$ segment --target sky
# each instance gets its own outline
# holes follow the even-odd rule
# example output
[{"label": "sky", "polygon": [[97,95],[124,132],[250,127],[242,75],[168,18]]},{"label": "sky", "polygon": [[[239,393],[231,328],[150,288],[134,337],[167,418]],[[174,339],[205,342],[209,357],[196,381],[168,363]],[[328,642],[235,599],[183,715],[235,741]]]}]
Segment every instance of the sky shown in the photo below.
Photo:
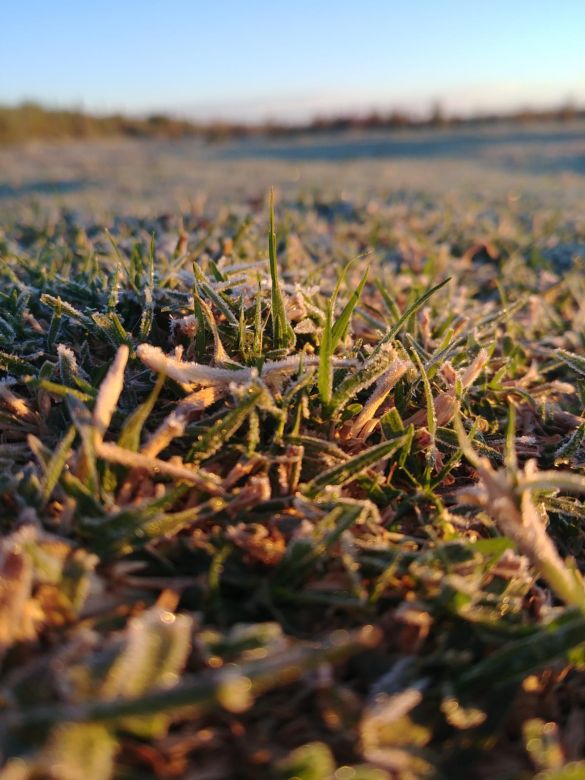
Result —
[{"label": "sky", "polygon": [[436,101],[448,112],[465,113],[558,105],[569,100],[585,106],[585,0],[357,0],[349,1],[181,0],[1,0],[0,104],[13,104],[29,98],[50,106],[77,107],[99,112],[122,111],[139,114],[161,111],[192,118],[255,121],[270,119],[302,121],[314,116],[396,109],[425,114]]}]

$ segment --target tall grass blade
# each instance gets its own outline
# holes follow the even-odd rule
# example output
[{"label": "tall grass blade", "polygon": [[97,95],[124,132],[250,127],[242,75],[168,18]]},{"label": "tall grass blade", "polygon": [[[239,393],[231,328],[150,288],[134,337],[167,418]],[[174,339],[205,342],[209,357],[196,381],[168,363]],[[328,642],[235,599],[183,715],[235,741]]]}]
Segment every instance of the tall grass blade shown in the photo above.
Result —
[{"label": "tall grass blade", "polygon": [[269,229],[269,259],[271,279],[271,308],[273,348],[278,350],[291,348],[295,342],[295,336],[287,318],[278,272],[277,253],[274,209],[274,193],[271,189],[270,196]]}]

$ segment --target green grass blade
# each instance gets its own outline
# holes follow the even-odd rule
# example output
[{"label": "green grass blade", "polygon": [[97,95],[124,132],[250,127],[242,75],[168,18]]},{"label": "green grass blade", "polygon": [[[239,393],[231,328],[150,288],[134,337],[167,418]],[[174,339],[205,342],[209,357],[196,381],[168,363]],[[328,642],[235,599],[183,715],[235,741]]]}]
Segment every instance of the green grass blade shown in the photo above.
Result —
[{"label": "green grass blade", "polygon": [[330,406],[331,413],[339,412],[346,404],[360,392],[371,386],[386,370],[396,357],[394,350],[390,348],[385,350],[374,350],[361,367],[344,378],[333,394]]},{"label": "green grass blade", "polygon": [[308,498],[316,498],[322,491],[331,486],[340,486],[352,481],[369,468],[377,463],[390,457],[401,448],[404,443],[404,437],[402,436],[391,441],[376,445],[362,452],[338,465],[324,471],[306,485],[303,491]]},{"label": "green grass blade", "polygon": [[450,277],[431,288],[410,305],[400,318],[390,329],[381,340],[376,347],[375,352],[379,351],[383,346],[391,342],[400,331],[404,324],[408,321],[410,317],[418,311],[435,293],[446,285],[450,281]]},{"label": "green grass blade", "polygon": [[256,407],[265,391],[263,387],[249,386],[246,390],[243,398],[239,401],[238,405],[205,431],[201,433],[187,455],[186,461],[199,461],[209,458],[218,452],[222,447],[241,426],[245,421],[252,409]]},{"label": "green grass blade", "polygon": [[218,310],[223,314],[230,325],[234,327],[238,327],[238,322],[237,318],[226,301],[222,297],[219,293],[215,291],[204,275],[203,271],[199,268],[198,264],[194,262],[193,269],[197,282],[197,284],[204,296],[213,303]]},{"label": "green grass blade", "polygon": [[136,452],[139,450],[141,434],[144,425],[153,410],[166,378],[164,374],[159,374],[155,384],[147,400],[142,404],[128,417],[123,426],[118,439],[118,445],[126,449]]},{"label": "green grass blade", "polygon": [[458,685],[462,691],[479,688],[486,685],[493,686],[501,686],[511,682],[521,681],[525,676],[542,668],[567,655],[574,648],[585,644],[585,615],[575,615],[574,617],[560,621],[529,636],[509,643],[494,652],[484,660],[475,664],[461,676]]},{"label": "green grass blade", "polygon": [[326,314],[326,319],[323,330],[322,341],[320,347],[319,358],[318,381],[318,388],[319,394],[322,404],[326,407],[330,404],[332,393],[333,369],[332,357],[334,348],[333,342],[332,323],[332,303],[328,300]]},{"label": "green grass blade", "polygon": [[585,358],[567,350],[560,349],[556,351],[557,356],[567,365],[576,372],[585,378]]},{"label": "green grass blade", "polygon": [[283,296],[281,291],[278,273],[274,205],[274,194],[272,189],[270,195],[269,236],[269,259],[271,279],[271,311],[273,335],[273,349],[287,349],[293,346],[295,342],[295,335],[287,319]]},{"label": "green grass blade", "polygon": [[43,504],[46,504],[59,480],[65,466],[69,453],[77,432],[75,426],[71,426],[59,444],[47,465],[44,477],[42,483],[42,491],[41,496]]},{"label": "green grass blade", "polygon": [[352,314],[360,298],[367,280],[369,269],[366,269],[356,289],[353,293],[333,326],[331,338],[332,347],[332,351],[334,350],[341,339],[343,339],[347,331]]}]

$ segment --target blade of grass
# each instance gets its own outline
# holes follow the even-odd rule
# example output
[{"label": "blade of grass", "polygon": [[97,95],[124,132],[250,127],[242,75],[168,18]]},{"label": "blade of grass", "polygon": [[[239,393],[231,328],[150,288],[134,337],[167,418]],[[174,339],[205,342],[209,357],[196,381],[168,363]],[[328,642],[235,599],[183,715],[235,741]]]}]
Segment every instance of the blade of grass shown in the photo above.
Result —
[{"label": "blade of grass", "polygon": [[328,300],[326,311],[326,319],[323,330],[322,341],[320,346],[318,376],[318,386],[319,396],[325,408],[330,404],[332,395],[333,370],[332,355],[334,350],[332,328],[332,303]]},{"label": "blade of grass", "polygon": [[324,471],[304,486],[303,493],[310,498],[315,498],[328,487],[344,485],[352,481],[369,468],[381,461],[389,458],[403,446],[405,438],[401,436],[391,441],[376,445],[362,452],[338,465]]},{"label": "blade of grass", "polygon": [[283,296],[281,291],[278,273],[274,205],[274,193],[271,188],[270,195],[269,232],[269,259],[271,279],[271,311],[273,335],[273,349],[287,349],[295,345],[295,335],[287,319]]},{"label": "blade of grass", "polygon": [[339,341],[343,339],[347,331],[352,314],[360,298],[367,280],[369,269],[366,269],[356,289],[352,294],[349,300],[342,311],[339,317],[335,322],[332,329],[331,337],[332,351],[334,351]]},{"label": "blade of grass", "polygon": [[162,373],[157,376],[155,384],[147,400],[136,409],[125,421],[119,436],[118,441],[119,446],[132,451],[137,452],[140,447],[140,438],[143,427],[154,408],[155,404],[164,385],[166,377]]},{"label": "blade of grass", "polygon": [[379,352],[381,348],[392,341],[412,315],[416,313],[433,295],[447,284],[451,278],[449,277],[444,280],[430,289],[413,302],[379,342],[376,347],[373,354]]},{"label": "blade of grass", "polygon": [[274,688],[290,683],[326,663],[340,662],[360,651],[374,647],[380,639],[380,633],[372,626],[367,625],[355,631],[334,632],[328,640],[316,645],[300,644],[258,661],[251,661],[238,667],[231,663],[230,668],[204,675],[196,676],[170,688],[164,688],[133,698],[121,698],[87,701],[79,704],[55,705],[48,707],[27,708],[6,713],[4,717],[4,726],[8,728],[38,728],[66,722],[109,722],[132,716],[144,716],[161,712],[173,713],[187,706],[190,713],[202,714],[219,705],[230,709],[230,701],[235,705],[236,694],[241,698],[245,691],[246,701],[252,702],[251,697],[258,696]]}]

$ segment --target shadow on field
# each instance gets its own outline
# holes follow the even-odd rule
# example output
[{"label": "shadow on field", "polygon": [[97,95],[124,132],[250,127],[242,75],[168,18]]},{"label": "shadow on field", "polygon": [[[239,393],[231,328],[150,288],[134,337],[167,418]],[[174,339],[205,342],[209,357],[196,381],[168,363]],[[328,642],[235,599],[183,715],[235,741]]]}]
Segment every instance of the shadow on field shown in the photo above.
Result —
[{"label": "shadow on field", "polygon": [[369,159],[458,159],[462,160],[483,159],[496,166],[546,174],[568,171],[585,175],[585,128],[581,128],[532,130],[514,129],[507,130],[443,131],[380,135],[329,135],[325,137],[306,136],[281,140],[250,140],[227,146],[218,151],[218,157],[235,160],[249,158],[272,159],[290,162],[336,162]]},{"label": "shadow on field", "polygon": [[88,180],[76,179],[71,180],[32,180],[17,184],[0,183],[0,200],[5,200],[28,195],[62,195],[80,192],[86,190],[95,184]]}]

